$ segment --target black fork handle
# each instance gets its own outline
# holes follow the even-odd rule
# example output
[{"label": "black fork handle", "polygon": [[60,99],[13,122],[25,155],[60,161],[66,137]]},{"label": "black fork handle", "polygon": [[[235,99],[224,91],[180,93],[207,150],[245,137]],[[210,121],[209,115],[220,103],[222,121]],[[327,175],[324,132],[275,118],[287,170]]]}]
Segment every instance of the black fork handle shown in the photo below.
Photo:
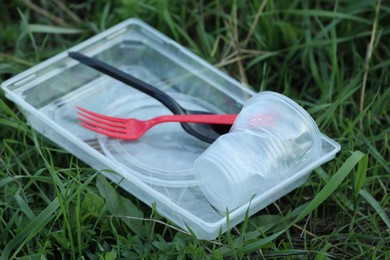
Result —
[{"label": "black fork handle", "polygon": [[93,68],[122,82],[133,87],[138,90],[154,98],[160,102],[170,110],[174,114],[188,114],[188,111],[184,109],[170,96],[159,89],[125,72],[95,58],[89,57],[78,52],[68,52],[69,56],[74,59],[81,63]]}]

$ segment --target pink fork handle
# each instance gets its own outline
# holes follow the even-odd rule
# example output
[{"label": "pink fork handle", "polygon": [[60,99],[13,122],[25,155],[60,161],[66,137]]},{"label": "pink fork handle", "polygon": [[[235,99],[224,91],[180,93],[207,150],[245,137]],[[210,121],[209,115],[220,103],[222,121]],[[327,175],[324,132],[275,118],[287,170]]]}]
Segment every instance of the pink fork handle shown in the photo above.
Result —
[{"label": "pink fork handle", "polygon": [[229,125],[233,124],[238,115],[239,114],[192,114],[190,115],[171,115],[159,116],[155,118],[151,119],[154,123],[169,122],[182,122],[195,123],[216,124],[224,124]]}]

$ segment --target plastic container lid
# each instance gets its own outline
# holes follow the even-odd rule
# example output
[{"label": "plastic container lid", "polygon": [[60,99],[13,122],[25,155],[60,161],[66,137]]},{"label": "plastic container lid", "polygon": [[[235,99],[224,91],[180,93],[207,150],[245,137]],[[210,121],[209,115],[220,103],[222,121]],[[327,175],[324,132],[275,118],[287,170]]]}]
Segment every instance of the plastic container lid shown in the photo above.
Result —
[{"label": "plastic container lid", "polygon": [[[193,162],[209,145],[186,133],[181,127],[179,123],[163,123],[155,126],[146,132],[139,140],[133,141],[127,141],[99,135],[98,140],[106,156],[132,171],[132,173],[144,181],[151,184],[163,186],[180,187],[196,186],[197,182],[193,173]],[[107,107],[103,114],[112,116],[134,118],[145,120],[162,115],[172,114],[169,110],[160,103],[152,98],[143,94],[136,94],[121,98]],[[216,108],[196,98],[181,94],[171,93],[170,95],[184,107],[195,110],[217,111]]]}]

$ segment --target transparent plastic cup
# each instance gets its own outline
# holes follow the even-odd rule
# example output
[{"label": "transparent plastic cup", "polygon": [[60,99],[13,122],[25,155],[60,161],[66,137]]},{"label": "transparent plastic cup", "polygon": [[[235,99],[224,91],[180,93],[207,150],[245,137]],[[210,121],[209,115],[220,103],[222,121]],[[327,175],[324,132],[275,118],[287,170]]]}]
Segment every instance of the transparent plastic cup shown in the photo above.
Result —
[{"label": "transparent plastic cup", "polygon": [[232,210],[250,201],[254,195],[258,195],[270,189],[291,176],[295,172],[319,157],[321,149],[321,137],[320,132],[314,120],[302,107],[284,95],[267,91],[257,94],[246,102],[229,133],[220,137],[206,150],[199,157],[194,164],[194,171],[200,187],[205,196],[212,206],[221,211]]}]

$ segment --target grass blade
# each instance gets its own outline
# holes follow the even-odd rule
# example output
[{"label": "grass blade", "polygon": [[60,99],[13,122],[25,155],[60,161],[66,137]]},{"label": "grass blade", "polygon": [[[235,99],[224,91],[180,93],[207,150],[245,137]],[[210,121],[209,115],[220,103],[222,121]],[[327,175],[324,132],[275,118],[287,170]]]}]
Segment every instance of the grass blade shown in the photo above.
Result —
[{"label": "grass blade", "polygon": [[6,245],[0,257],[0,259],[10,259],[10,255],[13,250],[19,245],[19,246],[15,251],[12,256],[13,259],[18,253],[21,250],[22,246],[32,239],[32,238],[44,228],[55,215],[54,213],[58,210],[59,206],[59,202],[57,198],[56,198],[38,215],[19,233]]},{"label": "grass blade", "polygon": [[363,157],[364,159],[365,154],[359,151],[355,151],[343,164],[331,179],[327,183],[322,189],[314,198],[309,204],[293,222],[290,226],[300,221],[301,220],[326,200],[339,186],[342,182],[359,162]]},{"label": "grass blade", "polygon": [[366,154],[359,163],[357,172],[353,179],[354,181],[354,185],[353,187],[355,200],[355,202],[357,198],[359,193],[363,186],[366,178],[366,174],[368,165],[368,157]]},{"label": "grass blade", "polygon": [[361,189],[359,193],[376,211],[382,219],[387,226],[388,229],[390,229],[390,219],[387,215],[386,212],[374,197],[364,189]]},{"label": "grass blade", "polygon": [[33,33],[38,33],[57,34],[78,34],[83,33],[83,30],[82,29],[72,28],[67,28],[63,27],[46,25],[40,24],[29,24],[28,26],[29,30]]}]

